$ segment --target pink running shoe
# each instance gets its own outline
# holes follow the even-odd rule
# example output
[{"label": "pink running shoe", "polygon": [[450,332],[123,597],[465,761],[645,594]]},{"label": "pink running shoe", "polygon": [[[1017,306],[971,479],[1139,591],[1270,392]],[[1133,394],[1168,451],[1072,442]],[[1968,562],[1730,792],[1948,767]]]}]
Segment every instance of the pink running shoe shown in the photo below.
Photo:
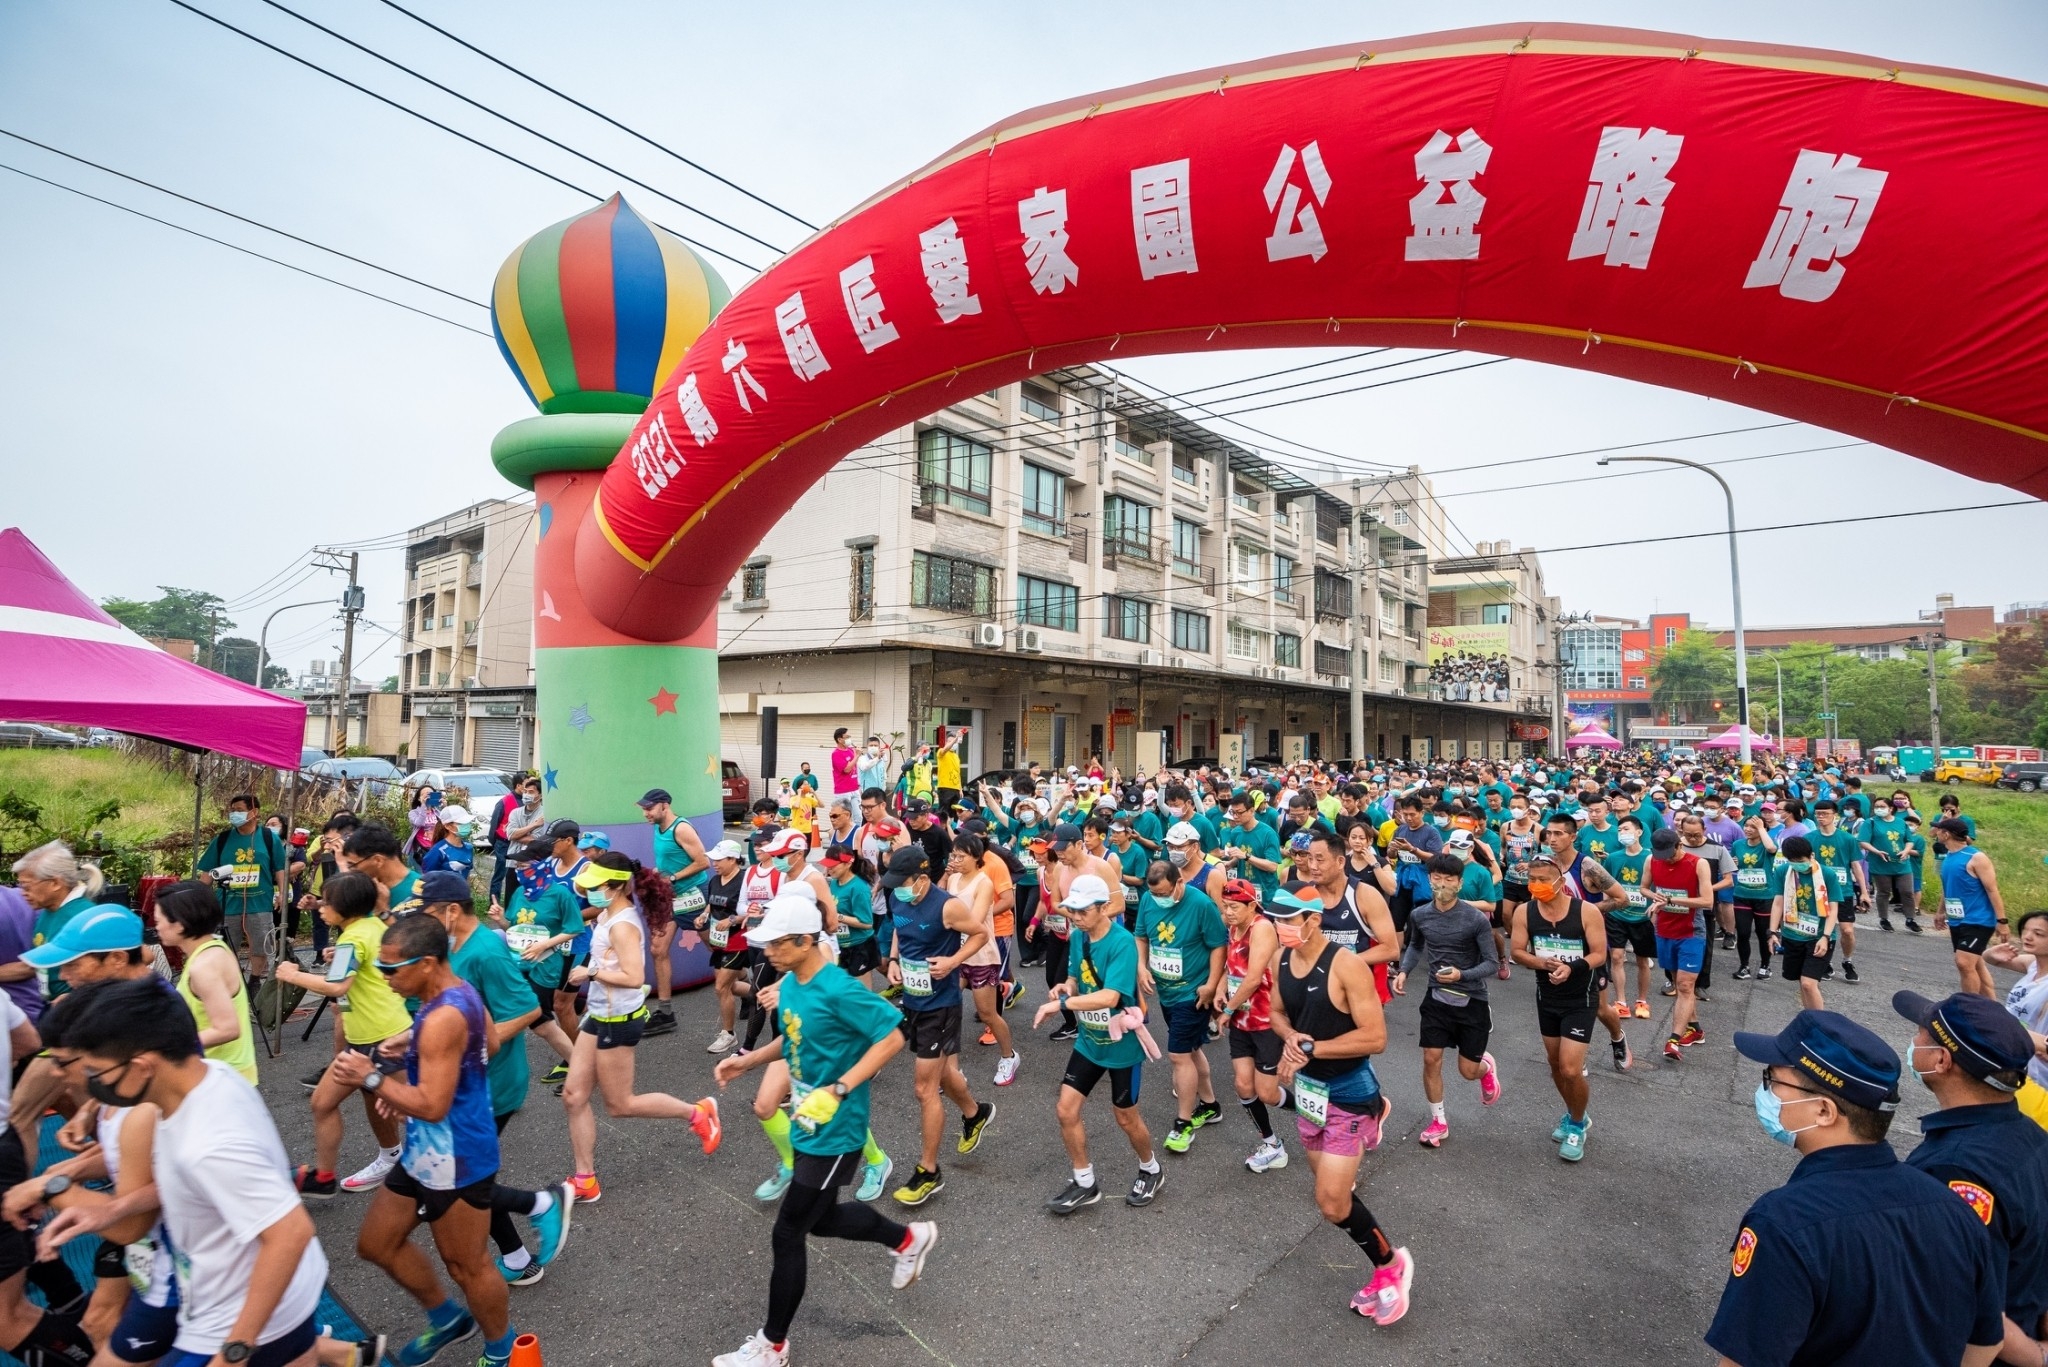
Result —
[{"label": "pink running shoe", "polygon": [[1378,1117],[1366,1119],[1361,1125],[1360,1132],[1362,1150],[1367,1152],[1376,1151],[1381,1145],[1384,1135],[1384,1128],[1391,1117],[1391,1100],[1382,1095],[1382,1108]]},{"label": "pink running shoe", "polygon": [[1482,1056],[1483,1072],[1479,1082],[1483,1105],[1490,1106],[1496,1104],[1502,1093],[1502,1088],[1498,1077],[1496,1061],[1489,1051]]},{"label": "pink running shoe", "polygon": [[1418,1137],[1420,1144],[1433,1149],[1439,1147],[1447,1137],[1449,1132],[1448,1122],[1442,1119],[1432,1118],[1428,1125],[1423,1128]]},{"label": "pink running shoe", "polygon": [[1405,1316],[1409,1307],[1409,1294],[1414,1272],[1412,1259],[1405,1248],[1396,1248],[1391,1262],[1377,1269],[1372,1279],[1352,1299],[1351,1308],[1383,1327],[1392,1325]]}]

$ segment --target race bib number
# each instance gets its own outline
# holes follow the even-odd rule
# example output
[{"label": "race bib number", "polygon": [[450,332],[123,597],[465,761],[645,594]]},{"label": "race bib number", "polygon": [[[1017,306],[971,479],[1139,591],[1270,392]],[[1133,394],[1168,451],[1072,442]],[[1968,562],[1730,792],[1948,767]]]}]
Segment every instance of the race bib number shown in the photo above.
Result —
[{"label": "race bib number", "polygon": [[1077,1013],[1078,1020],[1092,1029],[1106,1036],[1108,1032],[1113,1011],[1109,1008],[1099,1008],[1091,1010],[1084,1010]]},{"label": "race bib number", "polygon": [[1178,983],[1183,978],[1183,954],[1180,948],[1154,944],[1149,947],[1148,964],[1153,975]]},{"label": "race bib number", "polygon": [[123,1255],[123,1264],[128,1280],[137,1293],[146,1292],[153,1281],[158,1247],[153,1238],[146,1237],[124,1246]]},{"label": "race bib number", "polygon": [[1049,933],[1063,938],[1069,934],[1069,922],[1066,916],[1058,914],[1047,914],[1043,919],[1043,926]]},{"label": "race bib number", "polygon": [[706,938],[711,947],[722,950],[728,945],[730,937],[730,927],[724,923],[714,923],[707,929]]},{"label": "race bib number", "polygon": [[674,912],[680,916],[692,916],[704,910],[707,904],[705,894],[701,888],[690,888],[676,893],[674,901]]},{"label": "race bib number", "polygon": [[253,867],[238,867],[228,876],[228,886],[234,891],[249,891],[258,887],[261,879],[261,871]]},{"label": "race bib number", "polygon": [[1242,976],[1226,973],[1224,984],[1224,996],[1226,1001],[1235,996],[1245,980]]},{"label": "race bib number", "polygon": [[1766,870],[1755,868],[1744,868],[1737,871],[1735,880],[1738,885],[1748,888],[1760,888],[1766,885],[1768,874]]},{"label": "race bib number", "polygon": [[1347,949],[1355,949],[1359,938],[1359,932],[1355,930],[1326,930],[1324,932],[1326,938],[1332,943]]},{"label": "race bib number", "polygon": [[544,942],[550,937],[544,928],[531,923],[516,923],[508,927],[505,936],[508,947],[516,954],[524,951]]},{"label": "race bib number", "polygon": [[1038,871],[1041,867],[1040,863],[1030,851],[1028,847],[1020,847],[1016,852],[1020,868],[1029,872]]},{"label": "race bib number", "polygon": [[929,961],[904,959],[899,963],[905,993],[912,996],[927,997],[934,994],[933,977]]},{"label": "race bib number", "polygon": [[1960,898],[1945,898],[1943,904],[1944,915],[1949,918],[1960,920],[1965,916],[1964,906]]},{"label": "race bib number", "polygon": [[1582,939],[1551,935],[1533,935],[1531,939],[1531,951],[1539,957],[1558,962],[1570,962],[1583,959],[1585,955],[1585,945]]},{"label": "race bib number", "polygon": [[1646,895],[1640,887],[1630,886],[1624,889],[1629,906],[1633,908],[1641,908],[1647,904]]},{"label": "race bib number", "polygon": [[1788,915],[1787,920],[1791,929],[1802,936],[1817,937],[1821,928],[1821,920],[1817,913],[1809,906],[1795,905]]},{"label": "race bib number", "polygon": [[1329,1094],[1328,1086],[1320,1080],[1297,1074],[1295,1091],[1297,1114],[1315,1127],[1321,1128],[1327,1125]]}]

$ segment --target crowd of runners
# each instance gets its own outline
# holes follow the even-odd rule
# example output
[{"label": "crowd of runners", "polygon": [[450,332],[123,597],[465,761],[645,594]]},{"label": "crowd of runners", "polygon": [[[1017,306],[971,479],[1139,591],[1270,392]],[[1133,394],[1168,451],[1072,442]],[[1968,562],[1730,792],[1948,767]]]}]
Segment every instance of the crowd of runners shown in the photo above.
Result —
[{"label": "crowd of runners", "polygon": [[[417,1367],[478,1336],[483,1367],[508,1364],[516,1337],[513,1289],[537,1283],[567,1246],[575,1210],[603,1199],[596,1104],[611,1118],[679,1123],[706,1155],[725,1139],[718,1095],[751,1076],[763,1203],[778,1202],[762,1327],[714,1367],[785,1364],[814,1235],[882,1245],[898,1289],[919,1279],[940,1229],[916,1213],[946,1189],[944,1157],[986,1144],[996,1121],[1057,1129],[1070,1165],[1043,1208],[1062,1219],[1117,1193],[1132,1208],[1163,1200],[1173,1162],[1235,1105],[1249,1175],[1307,1164],[1315,1207],[1372,1265],[1350,1306],[1382,1327],[1407,1316],[1418,1267],[1396,1235],[1422,1217],[1365,1201],[1360,1164],[1391,1133],[1381,1070],[1418,1067],[1429,1112],[1419,1144],[1438,1149],[1502,1097],[1492,1040],[1532,1024],[1494,1016],[1493,985],[1526,971],[1560,1116],[1550,1138],[1567,1164],[1594,1155],[1588,1056],[1603,1041],[1611,1069],[1680,1068],[1716,1029],[1714,977],[1784,985],[1801,1010],[1784,1037],[1721,1037],[1768,1064],[1756,1105],[1763,1130],[1806,1151],[1855,1142],[1898,1102],[1899,1052],[1827,1009],[1823,994],[1856,982],[1856,933],[1947,934],[1958,993],[1899,1007],[1921,1028],[1904,1061],[1929,1088],[2014,1114],[2041,1160],[2032,1198],[2009,1173],[1948,1181],[2002,1256],[1935,1212],[1900,1229],[1955,1253],[1951,1276],[1995,1277],[1999,1360],[2040,1363],[2048,1270],[2048,912],[2010,919],[1991,863],[1953,794],[1924,814],[1913,793],[1824,768],[1756,775],[1629,755],[1596,763],[1302,765],[1234,775],[1198,764],[1149,776],[1030,770],[968,792],[952,749],[918,753],[899,777],[841,740],[825,795],[810,772],[756,807],[744,839],[705,838],[658,788],[640,798],[654,847],[646,865],[569,819],[541,814],[539,785],[522,785],[488,818],[497,866],[473,871],[471,814],[435,800],[405,835],[341,812],[303,844],[261,822],[254,798],[237,798],[199,877],[156,892],[150,918],[96,903],[98,873],[56,844],[14,866],[36,924],[19,973],[0,961],[15,1070],[13,1126],[0,1136],[0,1345],[27,1362],[369,1366],[385,1357]],[[293,1165],[257,1091],[250,998],[258,987],[333,1000],[332,1061],[307,1074],[313,1148]],[[416,1300],[425,1322],[406,1342],[328,1333],[318,1310],[327,1261],[301,1203],[370,1193],[355,1248]],[[711,1095],[690,1099],[635,1089],[636,1048],[675,1031],[670,949],[680,936],[708,952],[717,1011]],[[1782,1269],[1792,1218],[1765,1198],[1744,1224],[1712,1345],[1743,1365],[1824,1359],[1777,1353],[1742,1310],[1751,1259]],[[500,1167],[498,1137],[536,1094],[563,1112],[563,1170],[518,1187]],[[876,1140],[868,1083],[902,1051],[912,1057],[916,1152],[890,1156]],[[1989,1334],[1981,1286],[1922,1316],[1955,1320],[1976,1357]],[[86,1235],[100,1239],[96,1286],[81,1287],[52,1254]],[[1174,1096],[1174,1123],[1156,1140],[1138,1105],[1147,1073]],[[293,910],[317,916],[309,962],[271,945]],[[1060,1079],[1051,1111],[1003,1099],[1033,1074]],[[54,1109],[64,1156],[36,1171],[41,1117]],[[2003,997],[1987,963],[2023,973]],[[1921,906],[1936,859],[1941,899]],[[426,1223],[434,1257],[408,1237]]]}]

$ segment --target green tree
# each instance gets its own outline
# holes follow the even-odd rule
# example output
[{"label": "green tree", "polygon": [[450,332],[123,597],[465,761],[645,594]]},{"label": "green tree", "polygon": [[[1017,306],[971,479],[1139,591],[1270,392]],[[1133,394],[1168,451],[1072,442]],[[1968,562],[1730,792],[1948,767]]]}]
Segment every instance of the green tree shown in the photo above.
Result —
[{"label": "green tree", "polygon": [[1716,645],[1711,634],[1697,630],[1684,632],[1667,648],[1652,669],[1650,677],[1652,705],[1678,721],[1716,720],[1725,711],[1731,718],[1735,703],[1733,651]]},{"label": "green tree", "polygon": [[2044,696],[2048,696],[2048,622],[2036,621],[2003,627],[1968,660],[1953,668],[1952,682],[1943,689],[1944,741],[1954,738],[1956,743],[2012,743],[2044,733]]},{"label": "green tree", "polygon": [[206,644],[234,626],[222,612],[223,600],[214,594],[160,585],[161,597],[152,601],[116,597],[103,600],[101,607],[118,621],[140,634],[161,639],[190,639]]}]

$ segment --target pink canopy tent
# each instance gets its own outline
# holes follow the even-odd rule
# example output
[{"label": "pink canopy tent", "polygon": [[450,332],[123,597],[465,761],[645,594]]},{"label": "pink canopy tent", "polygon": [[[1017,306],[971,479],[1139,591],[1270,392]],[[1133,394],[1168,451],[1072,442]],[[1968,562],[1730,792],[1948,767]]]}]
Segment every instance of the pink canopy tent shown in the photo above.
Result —
[{"label": "pink canopy tent", "polygon": [[[1744,730],[1742,726],[1731,726],[1726,732],[1701,742],[1697,748],[1717,750],[1736,750],[1740,748]],[[1748,733],[1752,750],[1774,750],[1778,748],[1771,737],[1752,732]]]},{"label": "pink canopy tent", "polygon": [[1567,748],[1585,748],[1616,749],[1623,748],[1623,743],[1598,725],[1594,724],[1586,727],[1569,738],[1566,743]]},{"label": "pink canopy tent", "polygon": [[305,705],[238,682],[169,655],[114,620],[74,586],[17,527],[0,530],[0,719],[103,727],[294,770],[300,766],[305,717]]}]

